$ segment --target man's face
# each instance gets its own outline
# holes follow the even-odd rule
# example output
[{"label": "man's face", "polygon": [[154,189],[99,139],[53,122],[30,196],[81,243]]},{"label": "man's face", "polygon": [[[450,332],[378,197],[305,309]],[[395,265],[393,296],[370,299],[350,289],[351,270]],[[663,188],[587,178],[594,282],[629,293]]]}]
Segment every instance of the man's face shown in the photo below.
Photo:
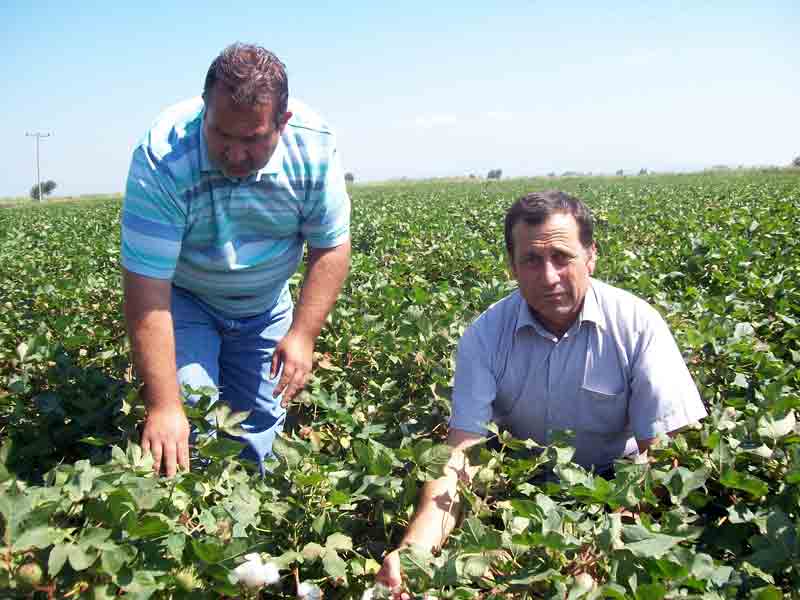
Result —
[{"label": "man's face", "polygon": [[222,84],[217,82],[206,97],[206,110],[203,124],[209,158],[212,164],[228,177],[243,178],[257,171],[265,166],[275,151],[282,131],[291,116],[288,110],[280,119],[279,127],[275,122],[272,101],[251,107],[241,107],[234,104]]},{"label": "man's face", "polygon": [[594,243],[590,248],[585,248],[580,242],[578,225],[574,217],[567,213],[554,213],[544,223],[534,226],[520,221],[512,227],[513,255],[510,259],[512,273],[519,284],[521,294],[543,325],[550,331],[559,336],[566,332],[578,317],[589,283],[589,278],[595,267],[596,256]]}]

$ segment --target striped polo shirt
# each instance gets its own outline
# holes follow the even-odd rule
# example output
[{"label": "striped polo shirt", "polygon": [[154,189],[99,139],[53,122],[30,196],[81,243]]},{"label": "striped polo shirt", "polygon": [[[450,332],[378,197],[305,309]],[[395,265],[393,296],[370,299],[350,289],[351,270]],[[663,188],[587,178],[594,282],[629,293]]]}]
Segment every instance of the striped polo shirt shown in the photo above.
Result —
[{"label": "striped polo shirt", "polygon": [[205,105],[199,96],[168,108],[157,120],[134,151],[127,182],[122,214],[121,259],[124,269],[146,277],[169,280],[233,319],[264,313],[276,304],[302,259],[304,242],[315,248],[331,248],[346,242],[349,237],[350,205],[333,133],[317,114],[298,101],[290,100],[289,109],[293,113],[269,162],[260,170],[243,179],[228,178],[210,163],[202,123]]}]

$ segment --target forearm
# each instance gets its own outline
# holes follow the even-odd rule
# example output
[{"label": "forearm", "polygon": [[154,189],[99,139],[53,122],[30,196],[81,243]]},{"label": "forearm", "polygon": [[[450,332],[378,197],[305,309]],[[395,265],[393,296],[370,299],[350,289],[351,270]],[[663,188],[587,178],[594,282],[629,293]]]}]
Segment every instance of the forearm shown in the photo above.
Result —
[{"label": "forearm", "polygon": [[144,384],[144,399],[149,409],[182,407],[177,380],[173,326],[171,312],[162,290],[155,294],[146,288],[151,282],[142,283],[142,278],[126,272],[125,277],[125,297],[124,310],[127,330],[130,341],[137,375]]},{"label": "forearm", "polygon": [[417,509],[411,521],[399,546],[416,545],[432,551],[441,547],[455,526],[457,521],[459,508],[458,497],[457,478],[453,476],[447,476],[428,482],[423,487]]},{"label": "forearm", "polygon": [[350,258],[350,240],[341,245],[333,248],[320,249],[310,248],[308,255],[308,264],[299,299],[295,310],[292,329],[314,340],[319,334],[327,317],[334,305],[349,270]]}]

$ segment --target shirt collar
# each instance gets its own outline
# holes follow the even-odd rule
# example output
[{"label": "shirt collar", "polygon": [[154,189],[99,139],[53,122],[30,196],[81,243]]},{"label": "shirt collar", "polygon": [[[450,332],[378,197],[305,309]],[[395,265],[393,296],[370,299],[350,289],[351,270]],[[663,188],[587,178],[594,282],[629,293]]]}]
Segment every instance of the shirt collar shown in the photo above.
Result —
[{"label": "shirt collar", "polygon": [[284,139],[284,134],[281,134],[274,152],[265,166],[255,173],[256,180],[260,180],[265,175],[273,175],[281,172],[285,156],[286,156],[286,145]]},{"label": "shirt collar", "polygon": [[[579,314],[577,322],[577,328],[585,321],[592,322],[601,329],[605,329],[606,325],[606,321],[599,304],[594,287],[590,277],[590,284],[588,288],[584,299],[583,306]],[[528,326],[533,328],[542,335],[552,336],[535,317],[527,303],[519,292],[520,298],[517,321],[515,332],[524,327]],[[569,329],[572,330],[575,325]]]},{"label": "shirt collar", "polygon": [[[280,173],[286,153],[284,138],[282,134],[274,151],[267,164],[248,178],[253,178],[258,182],[264,175],[270,175]],[[200,141],[200,168],[201,172],[221,172],[210,161],[208,153],[207,143],[204,130],[205,107],[201,114]]]},{"label": "shirt collar", "polygon": [[592,322],[601,329],[606,329],[606,321],[598,300],[596,290],[592,284],[594,279],[590,278],[590,284],[587,291],[579,318],[579,323],[586,321]]},{"label": "shirt collar", "polygon": [[203,108],[201,115],[200,138],[200,172],[213,172],[218,170],[209,161],[207,144],[204,129],[205,115],[205,108]]}]

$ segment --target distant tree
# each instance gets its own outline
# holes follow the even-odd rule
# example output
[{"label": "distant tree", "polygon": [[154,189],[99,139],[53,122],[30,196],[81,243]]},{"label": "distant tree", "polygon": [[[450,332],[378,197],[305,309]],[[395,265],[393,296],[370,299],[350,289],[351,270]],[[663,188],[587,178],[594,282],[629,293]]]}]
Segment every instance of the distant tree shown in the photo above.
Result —
[{"label": "distant tree", "polygon": [[648,174],[648,170],[645,168],[641,168],[639,172],[639,175],[646,175]]},{"label": "distant tree", "polygon": [[345,182],[348,183],[353,183],[355,179],[353,173],[349,172],[345,174]]},{"label": "distant tree", "polygon": [[554,172],[550,172],[549,174],[548,172],[548,177],[557,177],[557,174]]},{"label": "distant tree", "polygon": [[487,175],[487,179],[495,179],[499,180],[502,176],[502,169],[493,169],[489,171]]},{"label": "distant tree", "polygon": [[800,168],[800,156],[796,156],[792,162],[792,166],[798,168]]},{"label": "distant tree", "polygon": [[[41,183],[41,192],[43,196],[47,196],[53,192],[57,186],[56,182],[52,180],[48,180]],[[34,185],[30,191],[30,195],[32,199],[36,200],[40,200],[39,195],[39,185]]]},{"label": "distant tree", "polygon": [[616,171],[616,176],[623,176],[624,174],[624,170],[622,169],[620,169]]},{"label": "distant tree", "polygon": [[473,173],[470,173],[469,176],[470,179],[475,179],[476,177],[477,176]]}]

